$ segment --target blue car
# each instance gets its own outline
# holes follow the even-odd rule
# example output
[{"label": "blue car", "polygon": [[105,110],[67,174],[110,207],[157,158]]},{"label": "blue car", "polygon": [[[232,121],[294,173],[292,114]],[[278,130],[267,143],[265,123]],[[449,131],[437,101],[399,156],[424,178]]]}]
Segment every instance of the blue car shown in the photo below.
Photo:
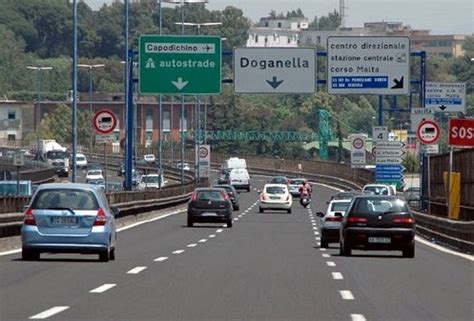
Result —
[{"label": "blue car", "polygon": [[103,189],[99,186],[87,184],[69,183],[52,183],[50,184],[42,184],[38,188],[25,212],[24,222],[21,230],[22,248],[22,260],[39,260],[41,252],[58,253],[98,254],[101,261],[115,260],[116,234],[115,217],[118,213],[118,209],[109,205]]}]

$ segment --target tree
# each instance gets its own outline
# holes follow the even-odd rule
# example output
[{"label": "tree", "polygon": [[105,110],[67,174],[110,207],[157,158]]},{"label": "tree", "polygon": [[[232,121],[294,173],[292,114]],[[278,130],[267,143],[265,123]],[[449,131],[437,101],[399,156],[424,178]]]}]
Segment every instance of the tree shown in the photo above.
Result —
[{"label": "tree", "polygon": [[319,18],[318,25],[318,29],[321,30],[336,30],[340,27],[341,21],[341,19],[339,13],[335,10],[331,13],[329,13],[327,17],[325,16],[321,16],[323,17]]}]

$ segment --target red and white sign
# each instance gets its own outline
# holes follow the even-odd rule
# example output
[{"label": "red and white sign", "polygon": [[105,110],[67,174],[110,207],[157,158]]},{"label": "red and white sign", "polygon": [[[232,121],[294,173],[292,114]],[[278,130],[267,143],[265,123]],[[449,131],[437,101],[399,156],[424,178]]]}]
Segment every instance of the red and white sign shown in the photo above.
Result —
[{"label": "red and white sign", "polygon": [[424,119],[418,126],[416,133],[418,140],[423,144],[434,144],[439,140],[440,136],[440,126],[435,122],[436,121]]},{"label": "red and white sign", "polygon": [[105,109],[99,111],[95,113],[93,120],[93,124],[94,128],[98,134],[104,135],[109,134],[113,132],[117,124],[117,119],[116,117],[111,110]]},{"label": "red and white sign", "polygon": [[468,119],[452,118],[449,122],[449,139],[448,143],[450,146],[465,147],[474,147],[474,119]]}]

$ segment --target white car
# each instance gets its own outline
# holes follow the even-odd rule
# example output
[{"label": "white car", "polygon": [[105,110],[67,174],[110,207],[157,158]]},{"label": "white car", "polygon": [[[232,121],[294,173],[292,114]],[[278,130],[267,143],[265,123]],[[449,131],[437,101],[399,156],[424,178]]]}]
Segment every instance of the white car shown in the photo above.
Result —
[{"label": "white car", "polygon": [[142,175],[140,179],[140,181],[138,187],[139,190],[152,189],[156,189],[160,188],[160,179],[161,181],[161,187],[162,187],[166,185],[167,181],[165,180],[163,175],[154,174],[151,174],[147,175]]},{"label": "white car", "polygon": [[[329,243],[339,243],[339,232],[341,224],[342,218],[347,211],[351,203],[351,199],[344,199],[342,200],[332,200],[329,204],[326,213],[321,212],[317,212],[316,215],[321,218],[321,223],[320,227],[321,235],[321,248],[327,248]],[[336,216],[335,213],[338,212],[342,214],[342,216]]]},{"label": "white car", "polygon": [[379,184],[368,184],[364,186],[362,191],[367,194],[384,195],[396,196],[397,194],[395,186],[391,185]]},{"label": "white car", "polygon": [[92,169],[94,170],[89,170],[86,175],[86,182],[91,181],[102,180],[100,179],[104,180],[104,178],[102,170],[96,169]]},{"label": "white car", "polygon": [[144,155],[143,158],[145,162],[150,163],[154,163],[156,159],[154,155],[152,154],[146,154],[148,155]]},{"label": "white car", "polygon": [[243,168],[239,168],[237,169],[232,169],[229,174],[229,183],[236,189],[246,189],[248,193],[249,191],[250,193],[250,177],[247,170]]},{"label": "white car", "polygon": [[262,213],[266,210],[285,210],[289,213],[291,213],[292,203],[292,197],[288,190],[288,186],[283,184],[266,184],[260,194],[260,199],[259,212]]},{"label": "white car", "polygon": [[78,153],[77,155],[76,153],[76,167],[80,169],[87,169],[88,164],[87,159],[84,154],[82,154]]},{"label": "white car", "polygon": [[[191,169],[190,165],[188,163],[184,162],[183,165],[183,170],[186,171],[190,171]],[[181,165],[180,161],[177,165],[178,169],[182,170],[181,169]]]}]

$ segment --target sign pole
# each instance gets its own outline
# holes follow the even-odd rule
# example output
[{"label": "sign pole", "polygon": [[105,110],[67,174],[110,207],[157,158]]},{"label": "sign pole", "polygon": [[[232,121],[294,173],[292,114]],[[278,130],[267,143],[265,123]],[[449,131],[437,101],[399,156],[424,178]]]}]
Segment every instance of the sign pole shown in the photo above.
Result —
[{"label": "sign pole", "polygon": [[20,187],[20,166],[16,166],[16,196],[19,196],[20,195],[19,191]]},{"label": "sign pole", "polygon": [[450,208],[452,200],[451,199],[451,175],[453,164],[453,149],[454,148],[450,147],[449,160],[449,169],[447,181],[448,186],[447,191],[448,192],[447,199],[447,203],[448,219],[450,216],[451,212]]},{"label": "sign pole", "polygon": [[427,158],[427,181],[428,179],[427,187],[427,191],[428,197],[427,195],[428,205],[428,214],[431,214],[431,182],[430,177],[431,173],[430,168],[430,156],[428,153]]},{"label": "sign pole", "polygon": [[106,143],[103,143],[104,162],[104,177],[105,191],[107,191],[107,162],[106,147]]}]

